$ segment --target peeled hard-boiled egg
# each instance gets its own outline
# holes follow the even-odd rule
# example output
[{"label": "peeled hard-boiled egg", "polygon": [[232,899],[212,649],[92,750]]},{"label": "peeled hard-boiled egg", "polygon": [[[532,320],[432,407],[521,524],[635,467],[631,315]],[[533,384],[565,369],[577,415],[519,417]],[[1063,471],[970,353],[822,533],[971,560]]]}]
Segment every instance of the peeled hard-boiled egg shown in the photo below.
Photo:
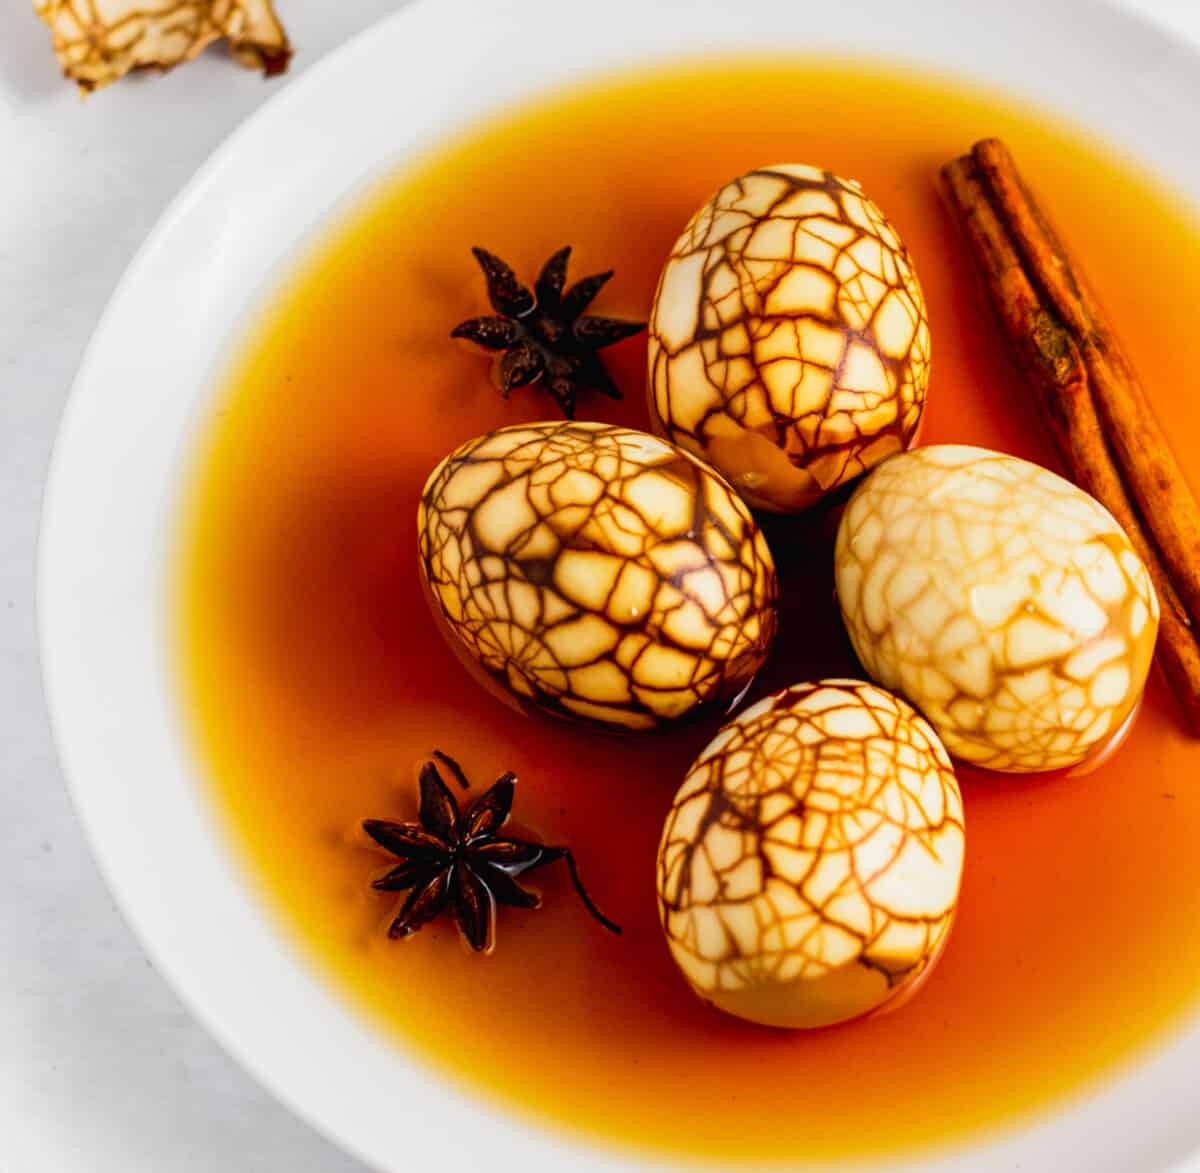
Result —
[{"label": "peeled hard-boiled egg", "polygon": [[1028,461],[979,448],[945,445],[922,448],[888,459],[856,490],[840,522],[835,551],[836,583],[843,619],[861,663],[875,680],[907,697],[931,722],[952,755],[987,768],[1013,772],[1043,771],[1077,765],[1121,727],[1141,695],[1152,658],[1158,623],[1158,604],[1148,573],[1116,521],[1098,502],[1064,479]]},{"label": "peeled hard-boiled egg", "polygon": [[723,707],[738,698],[760,668],[775,633],[777,584],[774,565],[764,537],[741,499],[703,464],[659,438],[626,428],[583,422],[549,422],[507,427],[466,442],[435,469],[424,488],[418,516],[420,563],[435,613],[453,645],[482,679],[507,699],[563,717],[628,729],[648,729],[710,706]]},{"label": "peeled hard-boiled egg", "polygon": [[952,922],[961,882],[965,841],[961,794],[949,759],[932,728],[907,703],[866,682],[833,679],[786,689],[757,703],[721,729],[693,765],[673,802],[660,841],[657,871],[660,918],[672,956],[696,993],[723,1011],[755,1022],[778,1027],[819,1027],[858,1017],[909,995],[939,956]]},{"label": "peeled hard-boiled egg", "polygon": [[925,303],[911,259],[894,227],[856,183],[809,166],[787,164],[756,169],[729,183],[695,214],[675,245],[660,280],[649,325],[649,403],[656,431],[715,466],[754,508],[782,512],[800,511],[913,441],[922,412],[930,370],[930,339]]}]

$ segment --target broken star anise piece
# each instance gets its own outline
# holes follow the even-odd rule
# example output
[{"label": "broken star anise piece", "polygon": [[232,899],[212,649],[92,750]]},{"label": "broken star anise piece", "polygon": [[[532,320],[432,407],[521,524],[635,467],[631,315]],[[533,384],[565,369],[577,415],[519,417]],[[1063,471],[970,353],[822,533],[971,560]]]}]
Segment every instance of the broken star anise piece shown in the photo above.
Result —
[{"label": "broken star anise piece", "polygon": [[462,812],[435,764],[441,762],[464,788],[470,786],[458,762],[436,749],[419,773],[420,806],[418,823],[398,823],[368,818],[362,824],[366,834],[401,862],[373,883],[374,889],[409,892],[389,929],[389,938],[407,938],[450,907],[464,939],[476,952],[490,952],[493,946],[495,911],[498,904],[531,909],[540,907],[540,897],[517,882],[517,877],[561,859],[566,862],[574,887],[591,915],[610,931],[619,934],[622,930],[597,909],[581,883],[572,853],[567,847],[539,844],[499,834],[510,815],[517,777],[508,771]]},{"label": "broken star anise piece", "polygon": [[587,387],[615,399],[622,397],[596,352],[645,329],[645,323],[582,314],[613,274],[611,270],[581,279],[564,292],[570,247],[557,250],[544,265],[531,291],[504,261],[478,246],[472,250],[486,278],[489,299],[498,316],[478,317],[461,322],[450,336],[467,339],[487,349],[504,352],[495,369],[495,380],[505,399],[514,388],[541,381],[567,418],[573,418],[578,392]]}]

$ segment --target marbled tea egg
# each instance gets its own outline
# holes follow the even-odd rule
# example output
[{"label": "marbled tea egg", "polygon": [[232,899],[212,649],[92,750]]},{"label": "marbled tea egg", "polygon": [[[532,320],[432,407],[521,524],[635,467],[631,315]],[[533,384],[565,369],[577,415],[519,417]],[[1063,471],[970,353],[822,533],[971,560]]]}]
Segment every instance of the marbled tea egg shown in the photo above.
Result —
[{"label": "marbled tea egg", "polygon": [[660,841],[657,872],[660,918],[671,953],[688,982],[701,997],[730,1014],[778,1027],[820,1027],[857,1017],[909,996],[940,955],[951,926],[960,888],[965,846],[962,800],[950,760],[931,727],[907,703],[870,684],[852,680],[827,680],[794,686],[758,702],[722,728],[695,762],[675,798]]},{"label": "marbled tea egg", "polygon": [[840,523],[835,550],[836,582],[842,615],[858,657],[872,678],[906,696],[933,724],[952,756],[990,769],[1013,772],[1045,771],[1079,764],[1120,728],[1141,696],[1152,658],[1158,623],[1158,604],[1148,573],[1116,521],[1099,503],[1068,481],[1028,461],[979,448],[945,445],[916,449],[883,462],[855,492]]},{"label": "marbled tea egg", "polygon": [[765,658],[776,629],[776,574],[767,543],[746,507],[728,485],[697,460],[659,438],[635,430],[589,422],[549,422],[507,427],[465,443],[434,470],[424,490],[418,516],[420,563],[434,609],[449,639],[478,677],[508,700],[568,718],[633,730],[648,729],[706,708],[727,706],[749,685]]},{"label": "marbled tea egg", "polygon": [[894,227],[856,183],[808,166],[788,164],[756,169],[727,184],[691,219],[663,269],[649,325],[649,404],[656,431],[713,464],[755,508],[781,512],[800,511],[914,440],[924,403],[930,370],[930,337],[924,299],[911,259]]}]

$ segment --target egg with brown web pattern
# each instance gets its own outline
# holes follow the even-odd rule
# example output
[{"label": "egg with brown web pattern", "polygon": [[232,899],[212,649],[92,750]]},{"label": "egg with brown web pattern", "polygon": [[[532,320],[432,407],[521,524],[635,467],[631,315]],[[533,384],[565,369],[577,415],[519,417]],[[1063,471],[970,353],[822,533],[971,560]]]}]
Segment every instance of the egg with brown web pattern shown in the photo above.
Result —
[{"label": "egg with brown web pattern", "polygon": [[870,677],[902,694],[927,717],[952,755],[981,767],[1004,772],[1041,772],[1075,767],[1104,749],[1126,727],[1143,690],[1153,655],[1159,619],[1158,601],[1147,570],[1113,515],[1080,488],[1036,464],[999,452],[962,445],[935,445],[894,456],[874,470],[855,491],[840,521],[835,548],[835,575],[840,608],[854,648]]},{"label": "egg with brown web pattern", "polygon": [[658,854],[657,884],[660,919],[672,957],[697,995],[725,1012],[760,1024],[790,1028],[829,1026],[898,1004],[913,994],[942,953],[955,914],[964,862],[965,836],[961,795],[949,758],[932,728],[911,706],[870,683],[830,678],[785,689],[755,704],[723,727],[695,761],[676,796],[664,825]]},{"label": "egg with brown web pattern", "polygon": [[807,165],[784,164],[755,169],[727,184],[695,214],[676,243],[661,275],[649,325],[648,396],[655,430],[710,463],[756,508],[779,512],[801,511],[914,441],[924,405],[930,370],[930,334],[924,297],[910,256],[894,226],[855,182]]},{"label": "egg with brown web pattern", "polygon": [[589,422],[557,421],[509,426],[470,441],[442,460],[425,485],[418,514],[420,567],[433,612],[453,648],[481,682],[513,705],[611,730],[645,730],[730,705],[744,692],[763,663],[775,634],[777,585],[772,556],[762,533],[745,505],[723,480],[699,461],[659,438],[632,429]]}]

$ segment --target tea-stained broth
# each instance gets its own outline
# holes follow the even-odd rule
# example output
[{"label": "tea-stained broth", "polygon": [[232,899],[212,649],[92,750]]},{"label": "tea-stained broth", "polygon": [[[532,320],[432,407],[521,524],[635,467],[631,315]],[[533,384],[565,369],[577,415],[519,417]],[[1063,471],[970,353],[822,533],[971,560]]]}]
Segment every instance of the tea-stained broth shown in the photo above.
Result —
[{"label": "tea-stained broth", "polygon": [[[179,659],[183,692],[214,798],[248,872],[308,957],[378,1025],[457,1080],[539,1118],[625,1142],[731,1160],[890,1152],[962,1136],[1050,1104],[1131,1057],[1195,1003],[1200,969],[1200,893],[1190,861],[1200,833],[1199,744],[1187,740],[1157,676],[1131,742],[1096,775],[1067,783],[962,774],[967,816],[967,864],[958,918],[944,959],[919,996],[899,1013],[824,1032],[780,1034],[723,1018],[694,999],[672,967],[654,907],[654,851],[670,798],[712,725],[626,742],[516,716],[476,686],[441,641],[424,606],[416,569],[415,506],[426,475],[443,454],[483,430],[555,414],[535,387],[502,401],[489,383],[487,361],[446,337],[455,322],[487,310],[469,246],[491,247],[529,278],[554,248],[572,243],[574,276],[615,267],[597,312],[646,316],[662,261],[688,216],[727,179],[758,164],[807,161],[859,180],[900,230],[917,264],[931,313],[934,367],[922,440],[984,444],[1054,465],[934,184],[937,167],[986,133],[1007,137],[1107,304],[1182,454],[1200,450],[1200,425],[1179,372],[1199,367],[1200,234],[1134,167],[1033,113],[941,79],[804,61],[746,59],[628,76],[537,102],[452,141],[389,180],[286,280],[232,370],[199,456],[179,555]],[[415,761],[435,745],[461,758],[478,790],[507,768],[518,772],[517,817],[548,840],[572,845],[595,900],[626,929],[613,938],[586,916],[561,875],[538,874],[547,900],[539,912],[501,911],[493,957],[468,956],[447,920],[399,946],[384,936],[395,901],[368,888],[387,862],[357,829],[362,817],[412,818]],[[769,527],[785,594],[780,637],[764,684],[816,678],[852,668],[831,595],[831,527],[819,518]],[[582,398],[579,416],[646,426],[643,338],[604,352],[626,399]]]}]

